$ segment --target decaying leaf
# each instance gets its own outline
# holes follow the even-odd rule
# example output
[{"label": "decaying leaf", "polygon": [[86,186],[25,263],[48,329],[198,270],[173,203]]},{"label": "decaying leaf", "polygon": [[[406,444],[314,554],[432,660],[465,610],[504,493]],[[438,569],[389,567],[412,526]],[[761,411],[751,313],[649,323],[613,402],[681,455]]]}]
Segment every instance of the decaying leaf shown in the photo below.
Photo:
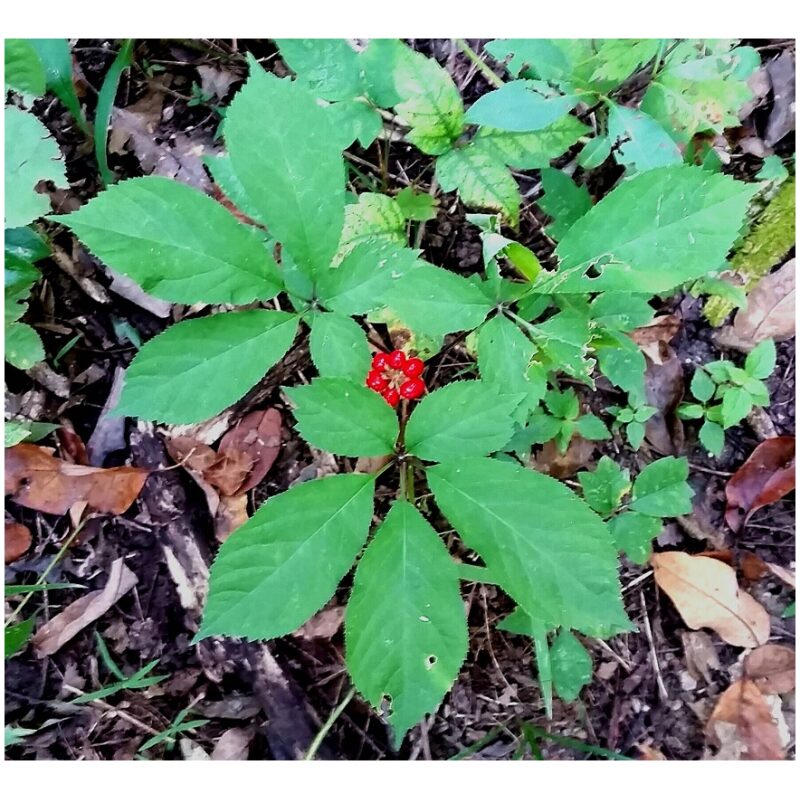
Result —
[{"label": "decaying leaf", "polygon": [[780,499],[795,488],[795,437],[782,436],[766,440],[758,445],[750,456],[731,478],[725,488],[727,503],[725,518],[727,523],[734,532],[738,531],[749,519],[755,511]]},{"label": "decaying leaf", "polygon": [[684,396],[684,374],[682,362],[671,346],[662,341],[656,343],[659,349],[658,362],[646,355],[645,387],[647,404],[657,409],[656,413],[648,419],[645,425],[645,438],[657,452],[667,455],[676,455],[682,450],[684,438],[683,425],[675,412]]},{"label": "decaying leaf", "polygon": [[571,440],[567,449],[564,453],[560,453],[556,442],[552,440],[544,444],[540,452],[534,457],[533,464],[535,469],[558,479],[571,477],[590,463],[597,444],[587,440],[576,433]]},{"label": "decaying leaf", "polygon": [[638,744],[637,747],[641,753],[640,760],[647,761],[667,761],[666,757],[658,749],[646,744]]},{"label": "decaying leaf", "polygon": [[250,744],[255,735],[255,729],[252,725],[245,728],[232,728],[225,731],[217,741],[211,755],[211,761],[247,760]]},{"label": "decaying leaf", "polygon": [[716,648],[710,636],[705,631],[682,631],[681,638],[683,643],[687,669],[690,675],[696,680],[702,679],[709,685],[712,680],[711,670],[717,670],[721,668]]},{"label": "decaying leaf", "polygon": [[785,757],[777,723],[763,695],[753,681],[745,679],[734,683],[722,694],[706,726],[706,734],[710,742],[720,749],[715,759],[740,760],[781,760]]},{"label": "decaying leaf", "polygon": [[796,589],[796,576],[795,572],[779,565],[768,562],[764,562],[772,575],[792,589]]},{"label": "decaying leaf", "polygon": [[214,516],[215,528],[215,536],[219,542],[223,542],[235,530],[248,520],[247,503],[247,494],[242,494],[228,496],[221,496]]},{"label": "decaying leaf", "polygon": [[656,364],[663,363],[662,359],[669,354],[664,350],[659,345],[669,343],[675,336],[680,328],[681,319],[673,314],[657,316],[647,324],[633,330],[629,335],[644,353]]},{"label": "decaying leaf", "polygon": [[19,504],[45,513],[64,514],[76,503],[85,502],[94,510],[107,513],[122,514],[130,507],[139,494],[149,474],[148,470],[131,467],[97,468],[69,463],[53,456],[52,449],[29,444],[21,444],[5,450],[5,493]]},{"label": "decaying leaf", "polygon": [[248,478],[237,488],[237,492],[246,492],[256,487],[264,478],[277,458],[281,448],[282,432],[282,420],[280,412],[273,407],[265,410],[253,411],[237,422],[221,439],[218,450],[222,454],[242,453],[247,455],[251,462]]},{"label": "decaying leaf", "polygon": [[795,651],[789,647],[768,643],[757,648],[747,655],[744,662],[744,668],[746,677],[753,681],[763,694],[783,694],[793,691],[796,682],[795,669]]},{"label": "decaying leaf", "polygon": [[32,538],[31,533],[28,527],[20,523],[6,520],[5,525],[5,563],[8,564],[14,562],[26,553],[32,544]]},{"label": "decaying leaf", "polygon": [[357,459],[354,471],[367,474],[376,473],[392,460],[390,455],[382,456],[362,456]]},{"label": "decaying leaf", "polygon": [[319,639],[317,638],[330,639],[335,635],[341,626],[344,619],[344,614],[345,610],[343,606],[331,606],[333,607],[323,609],[312,617],[291,635],[306,639]]},{"label": "decaying leaf", "polygon": [[103,589],[90,592],[72,603],[38,630],[31,640],[37,655],[41,657],[52,655],[84,628],[101,617],[125,594],[137,584],[138,580],[134,573],[125,565],[123,558],[118,558],[112,563],[107,583]]},{"label": "decaying leaf", "polygon": [[710,628],[718,633],[727,643],[740,647],[753,647],[766,643],[770,633],[770,619],[765,609],[751,596],[739,588],[734,570],[728,565],[716,559],[703,556],[692,556],[685,553],[671,551],[652,555],[650,560],[658,586],[669,596],[686,624],[693,629]]}]

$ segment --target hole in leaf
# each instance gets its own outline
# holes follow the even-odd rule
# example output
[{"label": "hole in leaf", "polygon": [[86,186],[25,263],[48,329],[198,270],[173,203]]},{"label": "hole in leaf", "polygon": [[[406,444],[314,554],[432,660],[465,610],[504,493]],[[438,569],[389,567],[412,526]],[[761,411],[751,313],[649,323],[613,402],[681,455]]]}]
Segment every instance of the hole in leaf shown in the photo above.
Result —
[{"label": "hole in leaf", "polygon": [[427,656],[425,660],[425,664],[427,669],[432,669],[437,662],[439,658],[435,655],[432,654]]}]

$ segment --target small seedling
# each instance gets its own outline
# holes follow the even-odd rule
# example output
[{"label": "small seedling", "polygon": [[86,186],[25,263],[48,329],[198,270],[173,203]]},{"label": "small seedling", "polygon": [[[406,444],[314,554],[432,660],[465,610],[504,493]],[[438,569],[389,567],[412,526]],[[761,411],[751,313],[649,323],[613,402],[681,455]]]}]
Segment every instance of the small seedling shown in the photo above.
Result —
[{"label": "small seedling", "polygon": [[623,429],[630,445],[634,450],[638,450],[644,440],[645,432],[645,423],[658,411],[654,406],[642,405],[636,407],[630,406],[624,407],[610,406],[605,410],[616,419],[612,424],[612,431],[616,432]]}]

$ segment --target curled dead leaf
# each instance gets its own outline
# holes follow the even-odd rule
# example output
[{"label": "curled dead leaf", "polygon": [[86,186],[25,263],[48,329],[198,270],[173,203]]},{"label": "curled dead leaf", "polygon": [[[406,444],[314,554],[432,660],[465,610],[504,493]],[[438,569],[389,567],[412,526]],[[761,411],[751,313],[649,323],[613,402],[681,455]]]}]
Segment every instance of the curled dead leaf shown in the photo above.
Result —
[{"label": "curled dead leaf", "polygon": [[761,692],[765,694],[783,694],[793,691],[796,682],[795,669],[795,651],[791,648],[780,645],[768,643],[755,649],[746,656],[744,663],[745,675],[754,682]]},{"label": "curled dead leaf", "polygon": [[14,562],[26,553],[29,549],[32,543],[32,536],[28,527],[18,522],[5,520],[5,563],[8,564]]},{"label": "curled dead leaf", "polygon": [[545,443],[533,459],[533,465],[537,471],[542,472],[558,479],[570,477],[589,464],[596,448],[596,443],[587,440],[575,433],[565,453],[560,452],[554,440]]},{"label": "curled dead leaf", "polygon": [[645,425],[645,438],[658,453],[676,455],[682,450],[684,438],[683,424],[675,412],[684,396],[684,370],[680,359],[672,348],[664,342],[657,342],[659,355],[657,361],[646,355],[645,388],[647,404],[657,409],[656,413],[648,419]]},{"label": "curled dead leaf", "polygon": [[656,364],[663,363],[662,359],[668,355],[668,348],[662,348],[661,345],[668,345],[680,329],[681,319],[673,314],[657,316],[647,324],[631,331],[629,335],[644,353]]},{"label": "curled dead leaf", "polygon": [[795,260],[791,259],[775,272],[768,274],[760,280],[748,295],[746,307],[738,311],[733,323],[732,331],[739,343],[738,349],[751,350],[760,342],[768,338],[778,341],[783,341],[795,335]]},{"label": "curled dead leaf", "polygon": [[282,418],[280,412],[273,407],[265,410],[253,411],[242,418],[222,437],[218,449],[219,453],[232,457],[233,453],[245,454],[250,461],[249,475],[237,489],[237,493],[244,493],[256,487],[264,478],[279,455],[282,442]]},{"label": "curled dead leaf", "polygon": [[247,494],[219,497],[219,504],[214,515],[215,535],[219,542],[224,542],[234,531],[248,520],[247,499]]},{"label": "curled dead leaf", "polygon": [[652,555],[650,562],[654,569],[654,576],[658,585],[670,598],[686,624],[694,630],[706,627],[716,631],[727,643],[740,647],[753,647],[766,643],[770,633],[770,619],[765,609],[750,595],[739,588],[734,569],[721,561],[703,556],[692,556],[685,553],[671,551]]}]

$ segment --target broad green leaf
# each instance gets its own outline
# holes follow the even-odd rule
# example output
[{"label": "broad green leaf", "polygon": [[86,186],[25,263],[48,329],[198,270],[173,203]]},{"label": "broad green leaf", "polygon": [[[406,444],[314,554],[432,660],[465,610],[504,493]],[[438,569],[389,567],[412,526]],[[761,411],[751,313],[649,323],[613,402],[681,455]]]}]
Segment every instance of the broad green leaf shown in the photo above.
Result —
[{"label": "broad green leaf", "polygon": [[43,345],[37,332],[30,326],[24,323],[15,322],[5,325],[5,360],[19,369],[24,370],[30,369],[35,364],[43,360],[45,356]]},{"label": "broad green leaf", "polygon": [[722,426],[726,429],[737,424],[747,416],[753,406],[753,402],[750,393],[745,389],[737,386],[733,386],[725,389],[722,399]]},{"label": "broad green leaf", "polygon": [[564,419],[569,419],[573,420],[578,417],[580,410],[580,402],[576,392],[570,388],[562,392],[555,390],[548,390],[544,396],[544,402],[549,411],[555,416]]},{"label": "broad green leaf", "polygon": [[555,638],[550,648],[550,656],[554,686],[560,698],[566,702],[573,702],[578,696],[582,688],[590,682],[592,674],[592,665],[591,656],[581,642],[569,631],[565,629],[561,629]]},{"label": "broad green leaf", "polygon": [[591,77],[592,81],[609,81],[615,83],[620,83],[639,68],[652,60],[666,42],[660,39],[601,39],[599,43],[595,59],[596,65]]},{"label": "broad green leaf", "polygon": [[658,167],[682,163],[683,158],[676,144],[664,128],[655,120],[640,110],[628,108],[611,103],[608,121],[608,137],[618,145],[614,151],[615,158],[619,164],[634,171],[641,172]]},{"label": "broad green leaf", "polygon": [[244,637],[251,640],[274,638],[294,631],[329,600],[366,541],[373,512],[373,476],[357,474],[337,475],[302,483],[270,499],[224,542],[211,568],[208,599],[197,638],[219,635]]},{"label": "broad green leaf", "polygon": [[265,223],[271,234],[286,248],[300,268],[312,275],[328,267],[338,247],[344,216],[344,164],[329,117],[310,92],[297,82],[267,74],[251,56],[249,79],[228,107],[223,131],[233,169],[253,206],[259,210],[258,220]]},{"label": "broad green leaf", "polygon": [[[484,49],[498,61],[508,60],[508,71],[514,75],[535,75],[544,80],[556,83],[570,81],[572,74],[572,63],[575,52],[568,47],[566,40],[548,39],[497,39],[486,44]],[[574,45],[581,44],[575,39]]]},{"label": "broad green leaf", "polygon": [[652,540],[659,535],[663,526],[660,517],[649,516],[633,511],[627,511],[609,520],[609,529],[618,549],[626,554],[634,563],[641,564],[646,563],[652,553]]},{"label": "broad green leaf", "polygon": [[659,517],[674,517],[691,513],[693,491],[687,482],[688,474],[688,463],[686,459],[669,456],[655,461],[647,465],[637,477],[634,483],[630,508],[648,516]]},{"label": "broad green leaf", "polygon": [[5,425],[5,447],[9,447],[22,442],[37,442],[62,426],[56,424],[39,422],[23,418],[18,420],[6,420]]},{"label": "broad green leaf", "polygon": [[418,262],[418,251],[396,245],[381,238],[365,240],[354,247],[344,257],[339,265],[320,272],[318,283],[318,295],[326,307],[341,314],[349,315],[362,314],[389,304],[389,298],[393,296],[392,291],[412,270]]},{"label": "broad green leaf", "polygon": [[537,131],[545,128],[566,115],[577,103],[579,98],[575,95],[565,95],[546,93],[548,88],[534,81],[520,80],[510,82],[480,97],[467,111],[466,121],[472,124],[487,126],[505,131],[520,132]]},{"label": "broad green leaf", "polygon": [[62,102],[82,129],[90,135],[90,131],[85,120],[73,81],[73,66],[69,40],[52,38],[48,39],[32,39],[28,41],[35,48],[46,72],[46,83],[47,89],[53,92]]},{"label": "broad green leaf", "polygon": [[5,258],[5,270],[4,274],[5,282],[5,305],[4,314],[6,323],[14,322],[20,318],[26,309],[25,303],[29,296],[31,289],[42,275],[31,263],[12,254],[6,253]]},{"label": "broad green leaf", "polygon": [[711,399],[717,386],[703,369],[699,368],[695,370],[690,384],[690,388],[693,395],[696,399],[702,402],[706,402]]},{"label": "broad green leaf", "polygon": [[406,233],[405,218],[401,208],[393,198],[383,194],[366,192],[359,195],[357,202],[346,205],[344,223],[338,256],[344,256],[357,245],[369,240],[382,240],[388,244],[394,244],[402,246],[406,244]]},{"label": "broad green leaf", "polygon": [[745,371],[754,378],[759,379],[765,379],[771,375],[775,367],[776,361],[776,350],[774,341],[770,339],[766,339],[759,344],[747,355],[744,366]]},{"label": "broad green leaf", "polygon": [[553,316],[545,322],[533,326],[530,330],[530,334],[541,350],[537,358],[546,359],[548,368],[552,370],[559,370],[588,383],[595,361],[589,357],[589,343],[591,336],[589,321],[581,314],[570,311],[564,311]]},{"label": "broad green leaf", "polygon": [[463,456],[486,455],[499,449],[510,439],[513,432],[512,412],[525,395],[499,395],[493,386],[478,380],[454,382],[429,394],[419,403],[408,421],[405,432],[405,448],[411,453],[425,460],[445,461]]},{"label": "broad green leaf", "polygon": [[127,370],[121,399],[116,410],[118,414],[174,424],[186,424],[203,421],[226,408],[252,388],[289,349],[297,332],[297,317],[288,313],[257,309],[219,314],[180,322],[144,344]]},{"label": "broad green leaf", "polygon": [[399,745],[408,729],[420,721],[424,714],[433,712],[454,682],[467,652],[468,636],[464,606],[460,594],[457,567],[437,533],[411,504],[400,500],[395,503],[359,562],[345,616],[346,663],[356,688],[375,708],[380,709],[385,697],[391,709],[389,720],[394,732],[395,744]]},{"label": "broad green leaf", "polygon": [[585,186],[576,184],[568,175],[560,170],[547,168],[541,171],[542,188],[545,194],[536,202],[544,212],[554,220],[546,228],[549,236],[558,241],[562,238],[575,222],[587,213],[592,206],[591,196]]},{"label": "broad green leaf", "polygon": [[178,181],[156,176],[147,176],[127,180],[110,187],[77,211],[67,215],[52,217],[70,229],[104,263],[135,280],[146,292],[172,302],[191,304],[198,302],[243,304],[275,296],[281,288],[277,268],[257,229],[242,224],[220,204],[200,191]]},{"label": "broad green leaf", "polygon": [[612,330],[629,331],[645,325],[652,320],[655,312],[653,308],[649,303],[649,296],[614,292],[600,294],[590,303],[589,310],[591,317],[598,325]]},{"label": "broad green leaf", "polygon": [[214,181],[221,189],[224,194],[231,200],[238,209],[252,219],[257,219],[259,215],[259,210],[251,201],[234,170],[229,156],[205,156],[203,162],[209,170]]},{"label": "broad green leaf", "polygon": [[4,248],[6,256],[13,256],[24,261],[34,263],[48,257],[51,252],[48,242],[30,227],[20,227],[5,230]]},{"label": "broad green leaf", "polygon": [[4,52],[5,72],[5,85],[25,95],[39,97],[44,94],[46,86],[46,77],[44,68],[35,49],[29,41],[24,39],[6,39]]},{"label": "broad green leaf", "polygon": [[[532,620],[528,614],[519,606],[496,624],[496,629],[519,635],[530,637]],[[551,632],[553,628],[548,626],[547,633]]]},{"label": "broad green leaf", "polygon": [[297,421],[296,428],[307,441],[314,446],[332,453],[348,456],[378,456],[393,453],[399,430],[398,418],[394,410],[380,395],[364,386],[363,381],[358,383],[344,378],[317,378],[306,386],[287,387],[283,389],[295,405],[294,414]]},{"label": "broad green leaf", "polygon": [[578,162],[580,166],[587,170],[593,169],[603,164],[611,153],[612,143],[608,136],[599,136],[590,140],[583,148],[578,156]]},{"label": "broad green leaf", "polygon": [[583,490],[584,499],[591,508],[605,518],[620,505],[622,498],[631,488],[630,475],[628,470],[620,468],[609,456],[603,456],[598,463],[594,471],[590,472],[586,471],[579,472],[577,476]]},{"label": "broad green leaf", "polygon": [[598,516],[562,484],[552,478],[512,464],[491,459],[467,458],[427,468],[428,481],[439,507],[469,547],[475,550],[503,589],[534,618],[550,625],[561,625],[582,630],[593,630],[600,624],[625,624],[627,620],[621,600],[615,549],[606,526]]},{"label": "broad green leaf", "polygon": [[35,187],[42,180],[49,180],[61,187],[69,186],[58,146],[45,126],[32,114],[10,105],[4,111],[5,141],[5,228],[14,228],[26,225],[50,211],[49,195],[37,193]]},{"label": "broad green leaf", "polygon": [[11,447],[24,441],[29,436],[30,432],[29,428],[22,422],[14,420],[6,420],[4,424],[4,445],[6,448]]},{"label": "broad green leaf", "polygon": [[503,213],[512,226],[516,226],[519,220],[520,195],[516,181],[495,149],[472,142],[463,147],[451,149],[437,159],[435,173],[443,191],[449,192],[457,190],[461,201],[469,208],[489,209]]},{"label": "broad green leaf", "polygon": [[357,140],[363,148],[369,147],[380,133],[383,127],[383,121],[380,115],[375,109],[358,99],[354,99],[330,104],[324,109],[329,118],[336,137],[337,146],[341,150],[348,148]]},{"label": "broad green leaf", "polygon": [[[738,235],[750,200],[758,187],[739,182],[726,175],[711,175],[698,167],[674,166],[649,170],[623,182],[578,220],[559,243],[556,253],[561,262],[557,273],[536,288],[540,293],[614,291],[654,293],[667,291],[682,283],[719,268]],[[593,277],[585,273],[593,267],[601,274]]]},{"label": "broad green leaf", "polygon": [[407,186],[396,195],[395,200],[397,206],[405,219],[417,221],[427,221],[436,218],[436,200],[434,196],[428,193],[417,193],[412,186]]},{"label": "broad green leaf", "polygon": [[282,59],[315,96],[331,101],[350,99],[362,93],[362,85],[357,54],[345,39],[276,39]]},{"label": "broad green leaf", "polygon": [[397,62],[407,57],[410,48],[398,39],[372,39],[366,48],[358,54],[360,65],[363,72],[368,96],[379,106],[383,108],[390,108],[401,102],[405,96],[399,93],[395,78]]},{"label": "broad green leaf", "polygon": [[704,405],[688,403],[690,404],[683,404],[679,406],[676,412],[680,419],[700,419],[704,417],[705,413]]},{"label": "broad green leaf", "polygon": [[421,262],[399,279],[392,283],[385,297],[386,302],[414,331],[433,336],[454,332],[474,329],[483,321],[493,306],[478,286],[459,275],[444,269]]},{"label": "broad green leaf", "polygon": [[561,420],[542,412],[531,415],[527,426],[516,433],[505,448],[508,452],[529,453],[532,444],[540,444],[552,440],[557,435],[561,428]]},{"label": "broad green leaf", "polygon": [[646,430],[644,425],[638,420],[631,421],[626,427],[625,432],[632,450],[638,450],[643,442]]},{"label": "broad green leaf", "polygon": [[629,337],[622,333],[615,331],[607,331],[600,339],[593,342],[594,350],[600,370],[611,382],[627,392],[631,403],[640,403],[645,401],[645,386],[644,377],[646,369],[646,363],[644,355],[636,343]]},{"label": "broad green leaf", "polygon": [[715,456],[720,456],[724,448],[725,438],[725,434],[722,426],[706,418],[698,433],[700,441],[709,453]]},{"label": "broad green leaf", "polygon": [[5,659],[10,658],[24,648],[32,634],[35,620],[33,616],[18,623],[4,627],[4,647]]},{"label": "broad green leaf", "polygon": [[352,318],[332,313],[319,313],[313,318],[310,337],[310,355],[320,375],[328,377],[345,377],[359,383],[364,381],[370,368],[371,356],[364,331]]}]

